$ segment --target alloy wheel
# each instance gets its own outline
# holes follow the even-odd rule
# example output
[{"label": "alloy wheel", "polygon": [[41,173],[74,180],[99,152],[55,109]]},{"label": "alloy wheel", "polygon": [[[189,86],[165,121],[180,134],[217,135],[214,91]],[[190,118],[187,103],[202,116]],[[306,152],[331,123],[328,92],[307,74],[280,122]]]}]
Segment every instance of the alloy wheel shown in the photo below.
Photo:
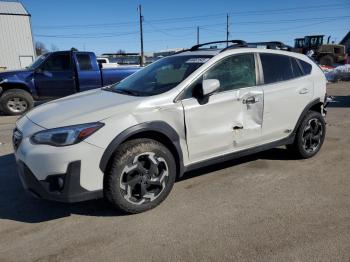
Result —
[{"label": "alloy wheel", "polygon": [[26,111],[28,107],[28,102],[23,99],[19,97],[13,97],[8,100],[6,104],[8,109],[13,112],[16,113],[21,113]]},{"label": "alloy wheel", "polygon": [[164,158],[158,156],[152,152],[147,152],[136,156],[133,160],[132,164],[125,166],[122,172],[120,180],[120,187],[123,191],[123,195],[126,200],[131,203],[139,205],[150,202],[154,200],[159,197],[166,187],[168,178],[168,166]]},{"label": "alloy wheel", "polygon": [[302,137],[302,145],[305,151],[309,153],[311,153],[315,151],[319,148],[323,134],[324,130],[323,131],[323,126],[321,122],[318,118],[313,118],[308,121],[308,122],[304,129]]}]

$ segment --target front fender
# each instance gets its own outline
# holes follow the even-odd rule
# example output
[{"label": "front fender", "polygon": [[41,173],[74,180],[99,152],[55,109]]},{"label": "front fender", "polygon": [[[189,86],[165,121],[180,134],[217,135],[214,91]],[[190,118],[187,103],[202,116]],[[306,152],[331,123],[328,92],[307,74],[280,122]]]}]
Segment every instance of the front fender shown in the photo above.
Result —
[{"label": "front fender", "polygon": [[126,140],[132,136],[142,132],[148,131],[152,131],[160,133],[167,137],[171,141],[177,152],[177,156],[179,157],[179,174],[181,177],[184,172],[183,159],[183,153],[180,144],[180,138],[176,132],[171,126],[166,123],[162,121],[154,121],[148,122],[138,124],[130,127],[119,134],[113,139],[106,149],[103,155],[99,165],[102,172],[106,171],[108,163],[111,157],[117,148]]},{"label": "front fender", "polygon": [[3,76],[3,78],[0,83],[1,88],[0,91],[0,95],[5,90],[8,88],[15,88],[19,87],[29,92],[30,94],[35,95],[34,85],[33,74],[31,73],[18,73],[20,74],[7,75]]}]

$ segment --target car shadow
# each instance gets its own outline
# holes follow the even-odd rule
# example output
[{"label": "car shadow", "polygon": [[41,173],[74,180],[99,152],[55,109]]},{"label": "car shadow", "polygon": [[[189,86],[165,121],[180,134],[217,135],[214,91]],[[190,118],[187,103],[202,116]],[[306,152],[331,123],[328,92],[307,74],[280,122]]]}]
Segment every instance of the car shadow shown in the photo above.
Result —
[{"label": "car shadow", "polygon": [[[59,203],[35,198],[24,190],[22,186],[16,170],[15,158],[13,154],[0,156],[0,220],[4,219],[28,223],[38,223],[57,219],[67,217],[73,214],[88,216],[104,217],[109,216],[123,216],[127,214],[116,210],[109,206],[103,199],[87,201],[78,203]],[[209,174],[218,170],[261,159],[294,160],[293,156],[289,154],[286,149],[276,148],[268,151],[241,158],[228,161],[218,164],[205,167],[186,173],[179,181],[189,179],[198,176]]]},{"label": "car shadow", "polygon": [[278,147],[280,148],[275,148],[265,151],[247,156],[226,161],[197,169],[190,171],[185,173],[183,177],[178,180],[181,181],[185,180],[199,176],[205,175],[219,170],[228,168],[232,167],[249,162],[255,161],[259,159],[268,160],[298,160],[298,158],[288,150],[284,147]]},{"label": "car shadow", "polygon": [[24,190],[17,173],[14,155],[9,153],[8,155],[0,156],[0,220],[5,219],[29,223],[37,223],[61,218],[69,216],[73,214],[79,214],[87,216],[119,216],[126,215],[108,206],[102,199],[69,204],[63,203],[53,202],[35,198]]},{"label": "car shadow", "polygon": [[333,95],[332,100],[328,105],[329,108],[339,108],[350,107],[350,96],[334,96]]}]

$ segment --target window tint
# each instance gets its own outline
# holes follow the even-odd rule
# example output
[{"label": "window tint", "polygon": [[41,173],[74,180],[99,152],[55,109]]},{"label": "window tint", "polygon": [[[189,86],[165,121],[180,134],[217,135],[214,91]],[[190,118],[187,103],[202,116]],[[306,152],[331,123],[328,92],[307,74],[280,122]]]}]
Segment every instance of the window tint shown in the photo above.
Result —
[{"label": "window tint", "polygon": [[224,91],[242,88],[245,87],[256,86],[255,63],[254,54],[243,54],[241,55],[235,55],[227,58],[220,62],[211,69],[206,73],[204,74],[203,79],[218,79],[220,82],[220,87],[219,91]]},{"label": "window tint", "polygon": [[50,55],[47,61],[43,64],[42,69],[42,70],[49,71],[69,71],[70,69],[70,55],[68,54],[52,54],[54,55]]},{"label": "window tint", "polygon": [[299,62],[303,69],[304,75],[310,74],[312,69],[312,66],[308,63],[302,60],[299,60]]},{"label": "window tint", "polygon": [[295,78],[294,77],[291,60],[289,56],[272,54],[267,54],[261,53],[260,56],[263,69],[264,79],[264,84],[268,84],[281,81],[289,80],[293,78]]},{"label": "window tint", "polygon": [[90,56],[89,54],[78,54],[76,55],[79,66],[79,69],[83,71],[93,70],[93,69]]},{"label": "window tint", "polygon": [[300,66],[298,64],[296,59],[291,57],[290,57],[292,64],[292,66],[294,77],[298,77],[303,76],[303,72],[301,70]]}]

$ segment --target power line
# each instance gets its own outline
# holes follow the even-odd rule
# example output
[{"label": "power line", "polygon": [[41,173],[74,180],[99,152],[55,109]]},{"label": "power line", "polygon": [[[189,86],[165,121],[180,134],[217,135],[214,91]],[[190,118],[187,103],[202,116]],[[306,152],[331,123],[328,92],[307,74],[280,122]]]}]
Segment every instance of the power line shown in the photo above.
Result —
[{"label": "power line", "polygon": [[[78,38],[104,38],[120,36],[131,35],[138,34],[138,31],[130,31],[132,32],[108,33],[109,32],[102,33],[68,34],[63,35],[37,34],[35,36],[45,37]],[[254,23],[261,24],[265,22],[272,22],[277,23],[290,22],[314,21],[318,21],[320,22],[309,24],[296,26],[291,28],[293,29],[308,26],[335,21],[342,19],[350,18],[350,16],[334,16],[332,17],[317,18],[299,19],[277,20],[255,21]],[[154,30],[146,31],[146,33],[160,32],[166,35],[173,37],[182,37],[192,35],[192,33],[179,35],[175,35],[168,32],[170,31],[187,30],[193,30],[194,26],[183,27],[163,28],[159,28],[155,26],[151,23],[146,20],[143,21]],[[226,25],[227,27],[227,23],[217,23],[215,24],[211,24],[201,25],[200,28],[206,30],[206,31],[225,32],[227,33],[227,30],[221,30],[217,29],[213,30],[207,28]],[[288,28],[280,28],[280,29],[253,31],[235,32],[238,33],[253,33],[282,31],[292,29]],[[239,22],[235,22],[235,24],[240,24]],[[253,23],[253,21],[248,22]]]},{"label": "power line", "polygon": [[[328,11],[334,9],[344,9],[344,7],[350,7],[350,4],[332,4],[328,5],[320,5],[297,7],[292,8],[270,9],[250,11],[229,12],[229,15],[241,16],[254,15],[267,15],[286,13],[302,12],[306,11],[315,13],[317,11]],[[38,26],[37,24],[33,27],[44,29],[55,29],[53,28],[62,29],[85,28],[107,27],[110,26],[114,27],[116,26],[135,25],[135,26],[139,23],[136,21],[131,21],[127,22],[110,23],[90,24],[64,25]],[[159,19],[149,20],[148,22],[154,23],[158,23],[175,22],[190,22],[186,20],[203,19],[208,20],[208,18],[219,18],[227,14],[225,13],[218,13],[216,14],[210,14],[206,15],[194,16],[179,17]],[[320,10],[314,10],[318,8]]]}]

